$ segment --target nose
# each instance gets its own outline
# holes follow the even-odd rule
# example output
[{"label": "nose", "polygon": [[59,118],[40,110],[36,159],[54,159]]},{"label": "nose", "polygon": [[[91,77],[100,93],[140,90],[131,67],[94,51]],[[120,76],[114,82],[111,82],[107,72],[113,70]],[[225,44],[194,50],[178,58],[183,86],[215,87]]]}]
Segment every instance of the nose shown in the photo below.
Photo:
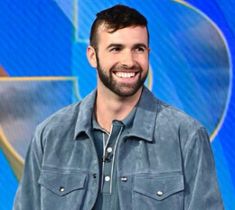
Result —
[{"label": "nose", "polygon": [[126,67],[127,68],[131,68],[135,65],[135,61],[133,53],[130,51],[126,51],[128,52],[123,53],[121,61],[122,66]]}]

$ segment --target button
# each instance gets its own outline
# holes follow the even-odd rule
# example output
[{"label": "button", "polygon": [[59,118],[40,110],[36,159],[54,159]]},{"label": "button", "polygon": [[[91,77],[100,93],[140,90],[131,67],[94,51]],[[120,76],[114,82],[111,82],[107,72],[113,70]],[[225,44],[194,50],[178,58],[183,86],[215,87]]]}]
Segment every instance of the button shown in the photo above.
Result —
[{"label": "button", "polygon": [[64,192],[65,188],[64,187],[60,187],[59,190],[60,192]]},{"label": "button", "polygon": [[98,177],[97,176],[96,174],[93,174],[93,177],[94,179]]},{"label": "button", "polygon": [[105,176],[105,181],[108,181],[106,182],[110,181],[110,176]]},{"label": "button", "polygon": [[163,194],[163,192],[162,191],[158,191],[156,194],[159,196],[162,196]]},{"label": "button", "polygon": [[128,178],[126,177],[121,177],[121,181],[123,182],[127,182]]},{"label": "button", "polygon": [[111,153],[112,151],[112,147],[108,147],[107,150],[108,153]]}]

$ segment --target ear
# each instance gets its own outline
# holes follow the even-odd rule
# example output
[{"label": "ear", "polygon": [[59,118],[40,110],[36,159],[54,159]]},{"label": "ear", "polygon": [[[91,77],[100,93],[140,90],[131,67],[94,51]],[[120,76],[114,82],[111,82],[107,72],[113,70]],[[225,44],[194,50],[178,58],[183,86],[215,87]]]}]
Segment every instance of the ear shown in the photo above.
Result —
[{"label": "ear", "polygon": [[90,64],[93,68],[96,68],[97,66],[96,52],[94,48],[95,47],[93,47],[89,45],[87,49],[87,58]]}]

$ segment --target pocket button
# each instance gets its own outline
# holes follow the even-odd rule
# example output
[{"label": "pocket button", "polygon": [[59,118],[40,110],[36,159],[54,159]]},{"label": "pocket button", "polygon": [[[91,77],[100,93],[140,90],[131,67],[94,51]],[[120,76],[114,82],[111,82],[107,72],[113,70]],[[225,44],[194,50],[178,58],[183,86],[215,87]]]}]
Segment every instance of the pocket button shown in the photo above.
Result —
[{"label": "pocket button", "polygon": [[157,193],[155,193],[159,196],[162,196],[164,193],[161,191],[157,191]]},{"label": "pocket button", "polygon": [[64,187],[60,187],[59,190],[60,192],[64,192],[65,188]]}]

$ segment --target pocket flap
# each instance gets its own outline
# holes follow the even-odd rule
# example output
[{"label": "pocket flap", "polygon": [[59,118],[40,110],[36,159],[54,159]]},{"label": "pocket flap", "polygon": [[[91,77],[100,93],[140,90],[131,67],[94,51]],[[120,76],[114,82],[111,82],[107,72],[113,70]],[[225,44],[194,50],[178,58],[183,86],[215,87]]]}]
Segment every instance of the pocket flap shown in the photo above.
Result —
[{"label": "pocket flap", "polygon": [[152,198],[158,200],[162,200],[166,198],[171,195],[181,191],[185,188],[184,187],[183,175],[180,174],[174,175],[155,176],[151,174],[146,174],[144,175],[139,175],[135,177],[134,184],[134,191],[141,194]]},{"label": "pocket flap", "polygon": [[75,190],[82,189],[84,188],[85,182],[87,176],[85,173],[81,172],[63,172],[55,170],[43,170],[40,175],[38,182],[40,184],[49,190],[61,196],[65,195]]}]

